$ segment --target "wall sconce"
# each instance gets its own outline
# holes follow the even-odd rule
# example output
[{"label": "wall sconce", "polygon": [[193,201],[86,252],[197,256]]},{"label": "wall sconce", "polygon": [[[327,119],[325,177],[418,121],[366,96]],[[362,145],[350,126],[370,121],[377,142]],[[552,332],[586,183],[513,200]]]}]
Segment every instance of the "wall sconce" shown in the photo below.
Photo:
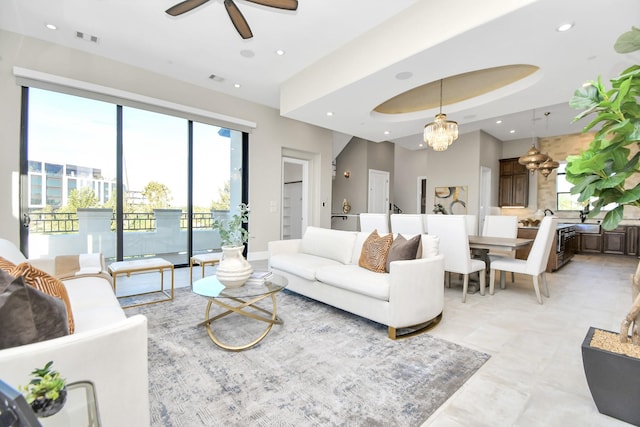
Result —
[{"label": "wall sconce", "polygon": [[344,174],[344,176],[347,180],[350,176],[350,171],[345,171]]}]

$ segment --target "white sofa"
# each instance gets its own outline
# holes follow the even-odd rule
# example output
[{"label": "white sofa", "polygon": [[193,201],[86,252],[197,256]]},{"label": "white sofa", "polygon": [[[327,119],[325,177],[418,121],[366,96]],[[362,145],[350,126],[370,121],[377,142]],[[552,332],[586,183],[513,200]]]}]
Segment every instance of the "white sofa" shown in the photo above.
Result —
[{"label": "white sofa", "polygon": [[[29,383],[32,369],[44,366],[50,360],[54,361],[53,367],[69,382],[88,380],[94,384],[100,418],[102,426],[150,426],[147,345],[147,318],[139,314],[127,318],[112,290],[110,279],[105,273],[80,275],[62,280],[68,293],[75,326],[73,334],[36,343],[0,350],[0,379],[15,387]],[[17,265],[26,260],[35,267],[55,275],[55,258],[27,260],[11,242],[0,238],[0,256]],[[72,425],[62,417],[54,425]]]},{"label": "white sofa", "polygon": [[388,326],[389,338],[394,339],[401,335],[412,335],[423,331],[438,323],[442,315],[444,300],[444,258],[437,253],[438,239],[434,236],[422,235],[422,250],[419,259],[392,261],[388,273],[378,273],[358,266],[363,244],[370,233],[333,230],[314,227],[308,227],[302,239],[273,241],[268,244],[270,270],[287,278],[288,282],[287,289],[360,316]]}]

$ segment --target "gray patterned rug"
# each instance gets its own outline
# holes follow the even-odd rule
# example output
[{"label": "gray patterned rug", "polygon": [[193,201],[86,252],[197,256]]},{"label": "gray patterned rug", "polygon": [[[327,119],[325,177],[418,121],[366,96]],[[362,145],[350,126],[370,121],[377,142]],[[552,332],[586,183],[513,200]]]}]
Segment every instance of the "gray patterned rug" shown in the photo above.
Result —
[{"label": "gray patterned rug", "polygon": [[[196,325],[204,319],[206,299],[191,293],[189,288],[179,288],[173,301],[126,309],[128,316],[141,312],[149,319],[149,365],[152,426],[309,426],[324,425],[375,426],[419,426],[450,396],[488,360],[488,355],[425,334],[395,341],[388,339],[386,327],[286,291],[277,295],[278,314],[284,321],[284,325],[276,325],[261,343],[244,352],[231,352],[220,349],[209,338],[205,328]],[[231,344],[250,342],[264,329],[263,324],[233,315],[214,323],[217,336]]]}]

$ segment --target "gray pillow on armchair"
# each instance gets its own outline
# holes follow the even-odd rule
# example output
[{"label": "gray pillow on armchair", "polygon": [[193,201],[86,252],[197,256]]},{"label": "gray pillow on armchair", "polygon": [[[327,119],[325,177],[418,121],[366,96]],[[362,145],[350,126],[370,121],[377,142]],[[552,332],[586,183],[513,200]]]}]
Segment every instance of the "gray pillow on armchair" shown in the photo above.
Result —
[{"label": "gray pillow on armchair", "polygon": [[64,336],[69,334],[66,308],[64,302],[60,299],[49,295],[25,284],[22,277],[15,277],[0,269],[0,349],[14,347]]}]

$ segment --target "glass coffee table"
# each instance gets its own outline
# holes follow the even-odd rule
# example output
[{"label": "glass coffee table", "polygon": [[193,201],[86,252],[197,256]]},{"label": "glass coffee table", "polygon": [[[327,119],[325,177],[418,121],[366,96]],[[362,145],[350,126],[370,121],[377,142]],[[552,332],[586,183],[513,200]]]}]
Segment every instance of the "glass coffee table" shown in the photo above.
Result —
[{"label": "glass coffee table", "polygon": [[[225,288],[214,275],[203,278],[193,283],[193,292],[208,299],[205,315],[205,320],[197,325],[206,327],[210,339],[218,346],[224,349],[234,351],[241,351],[252,347],[259,343],[269,332],[274,324],[282,324],[283,322],[277,315],[276,294],[284,289],[287,285],[287,278],[273,274],[262,284],[248,284],[235,288]],[[247,344],[239,345],[229,345],[221,341],[213,332],[212,323],[233,313],[258,321],[266,323],[266,329],[255,339]],[[272,312],[255,304],[260,301],[271,296],[272,306]],[[211,317],[212,304],[221,307],[226,311]]]}]

